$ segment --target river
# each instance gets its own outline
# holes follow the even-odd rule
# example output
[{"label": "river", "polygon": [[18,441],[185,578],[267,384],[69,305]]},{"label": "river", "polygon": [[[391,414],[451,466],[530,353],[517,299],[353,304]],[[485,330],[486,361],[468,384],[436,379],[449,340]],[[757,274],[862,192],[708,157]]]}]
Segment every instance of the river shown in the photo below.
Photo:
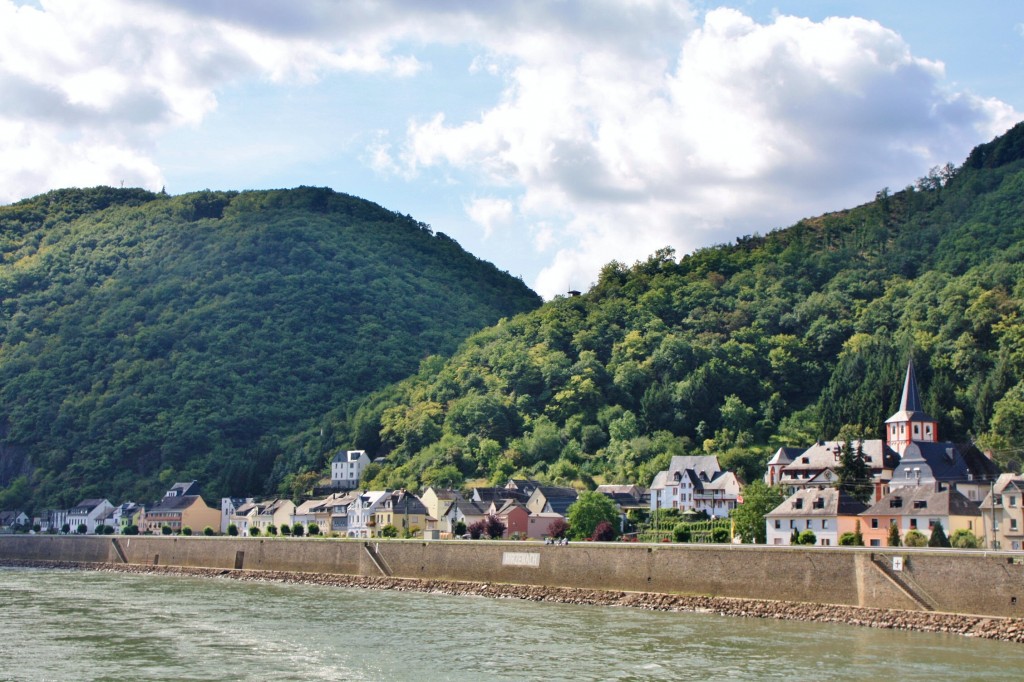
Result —
[{"label": "river", "polygon": [[0,567],[0,679],[21,681],[54,680],[395,680],[766,680],[873,679],[877,680],[1020,679],[1024,664],[1024,645],[946,635],[882,630],[849,626],[724,617],[704,614],[654,612],[618,607],[577,606],[442,595],[186,577]]}]

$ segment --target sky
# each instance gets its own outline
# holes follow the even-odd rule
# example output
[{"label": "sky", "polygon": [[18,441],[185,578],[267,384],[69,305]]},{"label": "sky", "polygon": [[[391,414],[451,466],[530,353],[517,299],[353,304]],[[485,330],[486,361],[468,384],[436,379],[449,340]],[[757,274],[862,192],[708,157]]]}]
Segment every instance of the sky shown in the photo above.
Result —
[{"label": "sky", "polygon": [[961,163],[971,149],[1024,120],[1024,4],[1016,0],[787,1],[569,0],[506,2],[385,0],[0,0],[0,204],[63,187],[136,186],[178,194],[204,189],[235,190],[319,186],[365,198],[430,225],[548,298],[590,287],[611,260],[630,265],[667,246],[678,254],[785,227],[807,217],[868,202],[880,188],[902,189],[937,165]]}]

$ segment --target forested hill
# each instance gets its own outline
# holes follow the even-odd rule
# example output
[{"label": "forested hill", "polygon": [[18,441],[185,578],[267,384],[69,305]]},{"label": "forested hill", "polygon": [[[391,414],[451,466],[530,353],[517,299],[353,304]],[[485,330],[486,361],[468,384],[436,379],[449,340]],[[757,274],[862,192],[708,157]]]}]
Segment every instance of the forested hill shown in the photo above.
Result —
[{"label": "forested hill", "polygon": [[748,480],[761,473],[770,452],[780,444],[801,445],[851,432],[880,438],[882,421],[895,411],[908,357],[914,357],[927,411],[940,421],[940,438],[957,441],[975,439],[1005,461],[1018,458],[1024,436],[1024,124],[974,150],[963,166],[935,168],[914,185],[898,191],[880,190],[873,202],[729,245],[705,249],[679,259],[668,248],[631,267],[611,262],[587,295],[559,299],[472,336],[451,360],[425,363],[417,376],[368,398],[338,430],[340,441],[388,455],[389,465],[371,470],[373,488],[455,483],[479,476],[501,480],[514,472],[555,482],[649,482],[672,454],[717,453],[724,465],[738,466]]},{"label": "forested hill", "polygon": [[173,197],[132,189],[59,190],[0,209],[0,507],[74,504],[83,497],[145,500],[162,493],[173,480],[200,479],[206,495],[253,494],[277,487],[272,472],[287,447],[280,437],[312,428],[318,433],[324,412],[414,373],[424,356],[450,353],[472,332],[540,304],[540,298],[517,279],[466,253],[451,239],[410,218],[350,196],[316,188],[238,193],[209,191]]}]

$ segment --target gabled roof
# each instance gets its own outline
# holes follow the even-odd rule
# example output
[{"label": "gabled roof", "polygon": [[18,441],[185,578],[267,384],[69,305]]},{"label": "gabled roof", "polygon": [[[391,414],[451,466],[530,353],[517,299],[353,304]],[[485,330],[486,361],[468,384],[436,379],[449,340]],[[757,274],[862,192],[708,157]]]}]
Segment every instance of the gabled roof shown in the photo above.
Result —
[{"label": "gabled roof", "polygon": [[414,515],[425,515],[428,513],[426,507],[418,497],[407,492],[401,491],[393,491],[389,500],[385,500],[384,506],[395,513],[408,513]]},{"label": "gabled roof", "polygon": [[166,496],[153,505],[146,509],[147,513],[159,513],[177,511],[183,510],[193,505],[197,500],[205,504],[200,496],[194,495],[186,496]]},{"label": "gabled roof", "polygon": [[770,517],[791,516],[808,517],[829,517],[858,515],[866,509],[867,505],[834,488],[815,489],[811,488],[797,491],[765,516]]},{"label": "gabled roof", "polygon": [[85,499],[70,509],[69,509],[68,513],[74,515],[87,514],[93,511],[97,507],[105,503],[110,504],[104,499]]},{"label": "gabled roof", "polygon": [[[839,464],[838,456],[846,441],[819,441],[802,452],[788,465],[784,467],[783,472],[794,471],[833,469]],[[900,462],[898,454],[883,441],[879,439],[852,441],[853,448],[861,447],[870,469],[875,470],[889,469],[895,467]]]},{"label": "gabled roof", "polygon": [[785,446],[778,449],[768,463],[768,465],[783,465],[791,463],[797,456],[803,452],[803,448]]},{"label": "gabled roof", "polygon": [[[930,477],[939,481],[962,481],[967,480],[969,471],[966,462],[956,445],[950,442],[933,442],[911,441],[905,449],[897,472],[913,471],[920,467],[923,479]],[[893,484],[899,483],[907,478],[904,472],[898,476],[894,475]]]},{"label": "gabled roof", "polygon": [[938,490],[938,485],[909,486],[895,488],[864,511],[861,516],[980,516],[981,512],[977,505],[956,490],[943,486],[944,490]]}]

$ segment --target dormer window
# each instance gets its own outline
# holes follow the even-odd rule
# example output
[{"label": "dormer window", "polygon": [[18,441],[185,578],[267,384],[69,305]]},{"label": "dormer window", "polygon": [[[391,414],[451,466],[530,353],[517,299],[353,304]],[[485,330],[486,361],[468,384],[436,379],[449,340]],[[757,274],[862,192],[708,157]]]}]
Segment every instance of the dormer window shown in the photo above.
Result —
[{"label": "dormer window", "polygon": [[890,500],[890,508],[902,508],[902,497],[895,497]]},{"label": "dormer window", "polygon": [[927,508],[927,500],[917,500],[913,502],[913,508],[918,509],[922,509]]},{"label": "dormer window", "polygon": [[794,503],[794,508],[797,509],[802,509],[803,507],[803,500],[801,499],[796,499]]},{"label": "dormer window", "polygon": [[825,500],[821,497],[819,497],[814,500],[813,508],[817,509],[823,509],[825,505],[824,504]]}]

